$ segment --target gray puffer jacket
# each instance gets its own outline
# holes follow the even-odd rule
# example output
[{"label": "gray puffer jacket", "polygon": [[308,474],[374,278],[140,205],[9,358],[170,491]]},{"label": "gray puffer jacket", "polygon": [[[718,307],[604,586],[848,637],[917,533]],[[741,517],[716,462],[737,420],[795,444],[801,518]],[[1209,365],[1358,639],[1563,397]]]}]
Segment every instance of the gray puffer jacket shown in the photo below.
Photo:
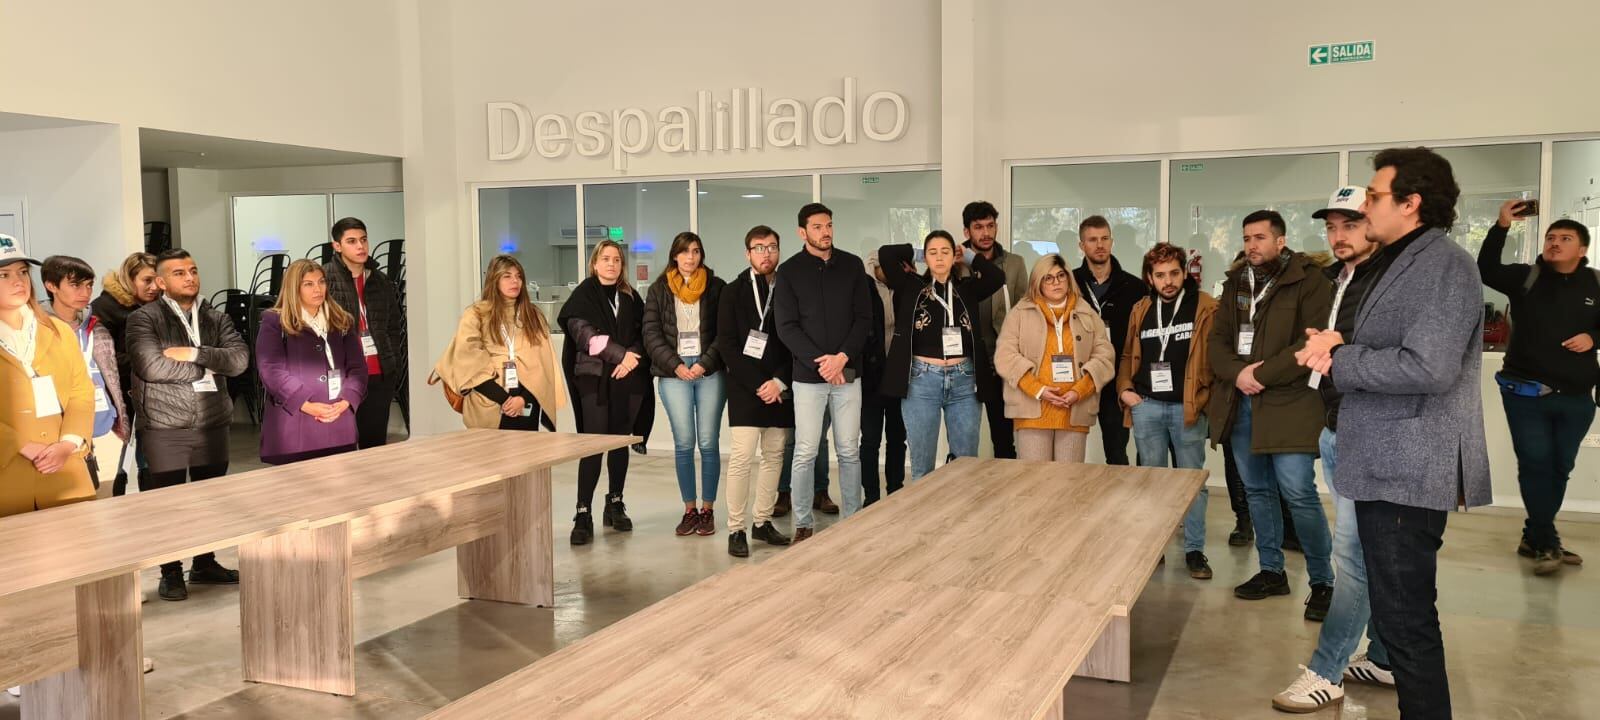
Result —
[{"label": "gray puffer jacket", "polygon": [[[128,352],[131,357],[133,380],[132,396],[138,430],[201,429],[225,426],[231,422],[232,404],[225,378],[241,375],[249,366],[249,350],[227,316],[204,301],[200,301],[201,342],[197,362],[182,362],[167,358],[163,353],[168,348],[194,346],[182,321],[166,302],[159,300],[145,305],[129,314],[126,331]],[[218,374],[216,392],[196,392],[191,384],[204,378],[206,369]]]}]

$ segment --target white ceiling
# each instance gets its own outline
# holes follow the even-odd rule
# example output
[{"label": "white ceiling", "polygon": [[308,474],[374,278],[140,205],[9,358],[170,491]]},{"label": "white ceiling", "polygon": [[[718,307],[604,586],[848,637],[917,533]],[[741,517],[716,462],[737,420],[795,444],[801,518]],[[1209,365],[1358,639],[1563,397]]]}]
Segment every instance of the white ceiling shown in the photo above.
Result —
[{"label": "white ceiling", "polygon": [[393,157],[210,136],[188,134],[145,128],[140,128],[141,166],[147,169],[185,168],[222,169],[243,169],[321,165],[339,165],[395,161]]}]

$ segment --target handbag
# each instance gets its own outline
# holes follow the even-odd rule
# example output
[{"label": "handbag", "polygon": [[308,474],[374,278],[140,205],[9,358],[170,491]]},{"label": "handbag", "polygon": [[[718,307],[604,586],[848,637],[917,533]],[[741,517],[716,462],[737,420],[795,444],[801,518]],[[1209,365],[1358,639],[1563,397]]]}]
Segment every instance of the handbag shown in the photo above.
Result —
[{"label": "handbag", "polygon": [[426,381],[428,385],[439,385],[447,402],[453,410],[459,414],[462,413],[464,400],[463,395],[455,390],[438,375],[436,371],[430,374]]}]

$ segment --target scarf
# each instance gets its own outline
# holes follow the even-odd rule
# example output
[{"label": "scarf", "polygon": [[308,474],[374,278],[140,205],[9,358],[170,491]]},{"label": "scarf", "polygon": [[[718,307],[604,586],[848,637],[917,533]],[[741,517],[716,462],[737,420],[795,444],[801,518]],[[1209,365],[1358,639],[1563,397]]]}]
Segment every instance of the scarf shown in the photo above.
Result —
[{"label": "scarf", "polygon": [[315,332],[319,337],[326,338],[328,334],[328,328],[327,313],[320,311],[313,315],[303,308],[301,310],[301,320],[304,325]]},{"label": "scarf", "polygon": [[708,280],[708,273],[704,267],[699,267],[695,272],[690,280],[685,281],[681,272],[674,270],[668,272],[667,279],[669,288],[683,303],[691,305],[697,303],[707,286]]}]

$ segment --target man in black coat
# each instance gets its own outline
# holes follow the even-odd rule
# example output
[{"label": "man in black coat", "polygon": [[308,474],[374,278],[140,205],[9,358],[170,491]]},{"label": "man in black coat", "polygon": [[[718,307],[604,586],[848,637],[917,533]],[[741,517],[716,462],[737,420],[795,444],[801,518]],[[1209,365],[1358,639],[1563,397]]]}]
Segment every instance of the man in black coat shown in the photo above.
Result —
[{"label": "man in black coat", "polygon": [[[1149,289],[1142,279],[1123,270],[1112,253],[1113,239],[1109,222],[1104,217],[1096,215],[1083,219],[1079,229],[1079,244],[1084,256],[1084,263],[1073,272],[1081,293],[1101,316],[1109,331],[1116,356],[1116,366],[1120,367],[1129,317],[1134,305],[1148,294]],[[1099,410],[1099,423],[1106,461],[1110,465],[1129,465],[1127,448],[1129,437],[1128,430],[1123,424],[1123,409],[1119,403],[1114,383],[1107,383],[1103,390]]]},{"label": "man in black coat", "polygon": [[406,366],[404,316],[396,286],[379,269],[378,263],[370,258],[367,228],[361,220],[348,216],[336,222],[331,231],[333,248],[338,255],[324,267],[329,294],[339,306],[358,318],[363,349],[369,372],[368,395],[356,411],[359,449],[384,445],[387,439],[390,411],[394,394],[404,377]]},{"label": "man in black coat", "polygon": [[726,389],[731,440],[727,476],[727,499],[730,555],[748,557],[745,514],[749,500],[750,479],[757,464],[753,537],[773,545],[788,545],[791,541],[771,524],[784,457],[784,448],[794,429],[794,409],[788,385],[792,382],[792,356],[774,331],[776,321],[770,307],[779,255],[779,235],[771,228],[762,224],[748,231],[744,241],[750,267],[724,288],[718,306],[716,345],[726,369]]}]

